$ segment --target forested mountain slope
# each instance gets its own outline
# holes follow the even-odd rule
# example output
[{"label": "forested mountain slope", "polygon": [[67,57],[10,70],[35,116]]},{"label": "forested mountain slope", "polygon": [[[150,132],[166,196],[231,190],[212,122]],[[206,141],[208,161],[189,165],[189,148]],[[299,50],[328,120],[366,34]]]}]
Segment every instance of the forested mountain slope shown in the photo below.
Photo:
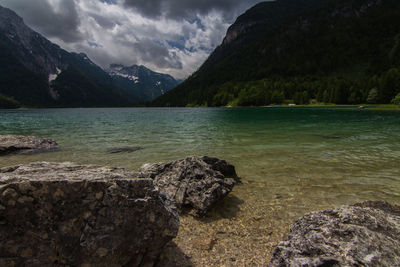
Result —
[{"label": "forested mountain slope", "polygon": [[274,2],[267,2],[256,5],[238,18],[228,31],[223,43],[218,47],[201,68],[178,87],[157,99],[152,103],[157,106],[176,106],[199,105],[217,106],[233,104],[242,105],[262,105],[285,102],[307,103],[312,99],[322,102],[343,104],[350,103],[389,103],[400,91],[400,1],[394,0],[278,0]]}]

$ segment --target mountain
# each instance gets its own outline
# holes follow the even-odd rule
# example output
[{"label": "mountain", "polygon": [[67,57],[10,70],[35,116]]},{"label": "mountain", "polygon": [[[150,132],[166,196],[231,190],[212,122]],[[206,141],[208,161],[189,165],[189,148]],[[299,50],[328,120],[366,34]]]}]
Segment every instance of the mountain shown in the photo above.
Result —
[{"label": "mountain", "polygon": [[174,79],[171,75],[158,73],[153,71],[149,69],[144,66],[139,66],[135,65],[128,67],[118,64],[111,64],[108,72],[116,83],[123,87],[133,91],[137,95],[139,99],[143,102],[151,101],[177,86],[180,82]]},{"label": "mountain", "polygon": [[396,0],[279,0],[258,4],[242,14],[228,30],[223,42],[210,56],[202,66],[185,81],[177,87],[154,101],[154,106],[181,106],[204,105],[212,106],[235,105],[264,105],[272,103],[292,102],[301,104],[313,101],[343,104],[367,102],[374,103],[389,103],[400,91],[400,1]]},{"label": "mountain", "polygon": [[301,0],[293,1],[282,0],[278,1],[261,2],[248,10],[243,14],[239,16],[234,24],[230,26],[224,39],[221,45],[216,48],[204,64],[200,67],[200,72],[206,69],[211,68],[221,60],[234,54],[237,50],[242,48],[251,42],[254,41],[267,30],[273,28],[278,25],[297,15],[301,14],[303,11],[318,5],[323,1],[321,0]]},{"label": "mountain", "polygon": [[9,9],[0,7],[0,92],[4,101],[11,98],[23,105],[37,107],[78,107],[101,106],[127,106],[139,103],[138,97],[131,90],[116,85],[108,73],[95,64],[84,54],[70,53],[62,49],[25,25],[22,18]]}]

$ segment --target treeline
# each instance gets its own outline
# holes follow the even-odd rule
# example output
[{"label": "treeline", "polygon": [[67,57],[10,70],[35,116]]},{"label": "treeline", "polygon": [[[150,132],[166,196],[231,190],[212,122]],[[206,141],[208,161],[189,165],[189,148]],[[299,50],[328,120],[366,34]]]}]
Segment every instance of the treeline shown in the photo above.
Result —
[{"label": "treeline", "polygon": [[397,95],[400,94],[400,68],[393,68],[379,75],[375,75],[369,78],[322,77],[314,77],[310,76],[304,77],[282,78],[279,77],[255,81],[236,83],[228,82],[218,87],[211,88],[206,90],[193,91],[187,96],[188,106],[224,106],[228,105],[247,106],[260,106],[272,104],[290,103],[301,104],[308,104],[313,100],[320,103],[349,104],[359,104],[363,103],[378,104],[376,103],[385,104],[394,103]]}]

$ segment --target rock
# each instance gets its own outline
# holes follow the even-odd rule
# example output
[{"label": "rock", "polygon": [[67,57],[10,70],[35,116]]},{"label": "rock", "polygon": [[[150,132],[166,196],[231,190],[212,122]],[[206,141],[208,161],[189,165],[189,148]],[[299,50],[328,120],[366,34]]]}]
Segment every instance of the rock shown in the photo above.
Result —
[{"label": "rock", "polygon": [[274,250],[269,266],[400,266],[400,207],[379,201],[370,201],[350,206],[343,206],[335,209],[309,213],[294,223],[291,229],[288,241],[280,243]]},{"label": "rock", "polygon": [[32,136],[27,136],[5,135],[0,135],[0,156],[8,155],[13,154],[25,154],[41,152],[53,150],[58,148],[58,144],[54,141],[50,139],[46,138],[40,138]]},{"label": "rock", "polygon": [[177,213],[163,202],[151,179],[142,179],[134,178],[134,173],[122,169],[91,166],[81,166],[68,163],[50,163],[42,162],[0,169],[0,266],[152,266],[156,261],[164,246],[177,235],[179,221]]},{"label": "rock", "polygon": [[188,157],[188,158],[164,164],[165,163],[146,164],[142,166],[139,175],[141,177],[150,178],[154,179],[155,187],[168,198],[175,202],[179,211],[186,207],[192,208],[192,214],[196,216],[202,216],[220,200],[226,196],[231,191],[233,187],[239,180],[236,174],[234,166],[223,160],[207,157]]},{"label": "rock", "polygon": [[125,147],[111,147],[107,149],[107,153],[113,154],[118,153],[130,153],[138,151],[144,149],[141,147],[137,146],[129,147],[131,146],[127,146]]}]

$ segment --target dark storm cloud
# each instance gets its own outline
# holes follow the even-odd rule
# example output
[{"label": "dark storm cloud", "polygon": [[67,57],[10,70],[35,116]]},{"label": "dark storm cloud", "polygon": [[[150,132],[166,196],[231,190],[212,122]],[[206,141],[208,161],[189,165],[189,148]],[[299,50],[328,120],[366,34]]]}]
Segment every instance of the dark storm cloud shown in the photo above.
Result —
[{"label": "dark storm cloud", "polygon": [[231,0],[159,0],[125,0],[124,2],[125,6],[133,8],[139,11],[143,15],[150,17],[158,17],[165,14],[168,18],[175,19],[179,19],[191,17],[198,14],[204,15],[214,10],[221,11],[224,16],[228,19],[233,19],[237,14],[238,10],[242,11],[243,7],[248,7],[260,1],[254,0],[245,0],[243,1]]},{"label": "dark storm cloud", "polygon": [[163,1],[157,0],[153,0],[150,1],[146,0],[126,0],[124,3],[126,6],[135,8],[143,15],[150,17],[157,17],[162,15],[162,5]]},{"label": "dark storm cloud", "polygon": [[182,64],[175,52],[170,52],[167,48],[149,39],[144,39],[139,42],[134,44],[135,51],[138,51],[141,59],[145,62],[151,62],[161,68],[165,68],[182,69]]},{"label": "dark storm cloud", "polygon": [[46,0],[23,1],[13,0],[2,0],[1,3],[12,9],[22,17],[28,25],[32,25],[38,31],[48,37],[56,37],[68,43],[75,42],[83,39],[78,30],[80,23],[80,21],[74,0],[58,1],[57,5],[52,5]]},{"label": "dark storm cloud", "polygon": [[117,4],[117,0],[100,0],[101,2],[109,4]]}]

